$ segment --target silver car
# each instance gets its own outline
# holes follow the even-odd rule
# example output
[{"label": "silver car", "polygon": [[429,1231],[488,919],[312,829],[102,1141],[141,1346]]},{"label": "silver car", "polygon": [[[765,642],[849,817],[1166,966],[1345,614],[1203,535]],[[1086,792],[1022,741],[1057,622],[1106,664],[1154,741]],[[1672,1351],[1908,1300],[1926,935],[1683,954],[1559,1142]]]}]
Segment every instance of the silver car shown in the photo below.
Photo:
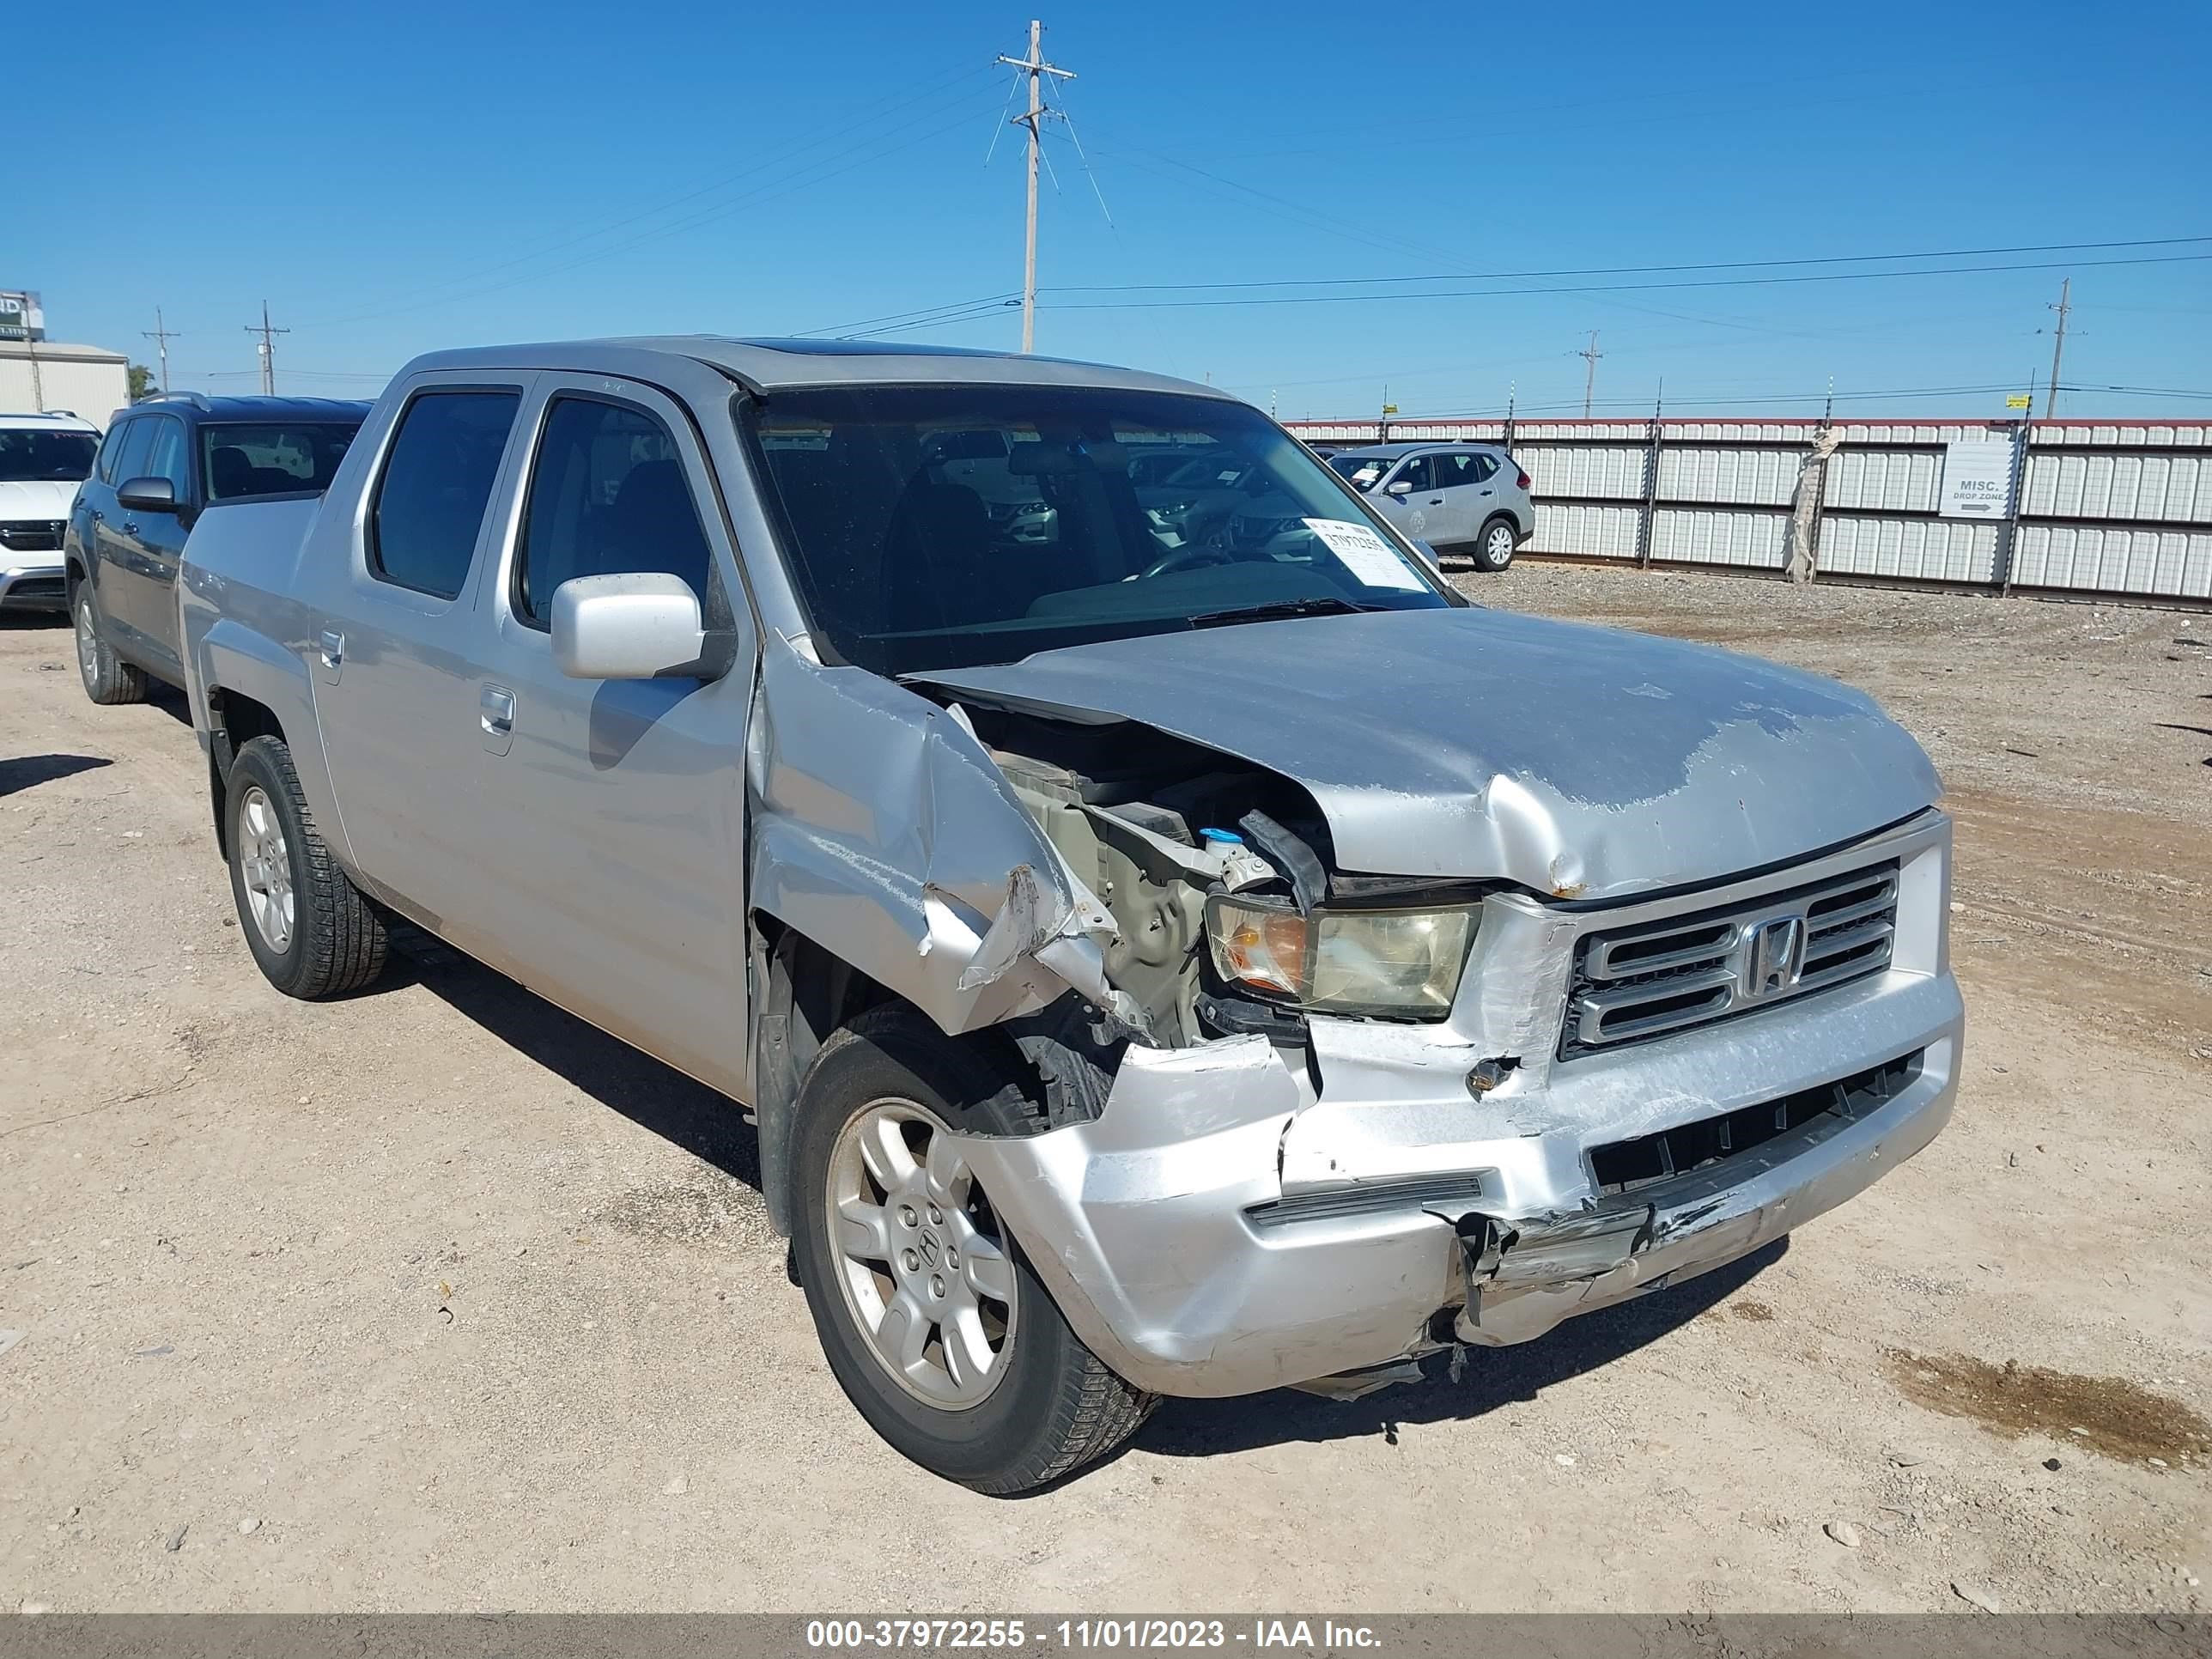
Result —
[{"label": "silver car", "polygon": [[[1506,1344],[1737,1259],[1850,1198],[1929,1142],[1952,1109],[1963,1018],[1946,950],[1951,832],[1926,756],[1859,690],[1743,655],[1470,605],[1370,503],[1259,411],[1206,386],[1028,356],[693,337],[486,348],[420,358],[392,381],[325,494],[211,507],[194,525],[178,591],[189,697],[240,915],[240,954],[295,998],[349,994],[376,979],[398,915],[727,1096],[757,1123],[760,1182],[838,1383],[890,1444],[938,1474],[1001,1494],[1054,1480],[1127,1439],[1159,1395],[1224,1397],[1293,1384],[1345,1395],[1413,1377],[1424,1354]],[[1220,526],[1193,539],[1144,493],[1182,473],[1236,489]],[[1941,1252],[1942,1228],[1890,1206],[1899,1261]]]},{"label": "silver car", "polygon": [[1467,550],[1480,570],[1503,571],[1535,527],[1528,476],[1505,450],[1494,446],[1463,443],[1396,443],[1342,451],[1328,457],[1328,463],[1406,533],[1441,550]]}]

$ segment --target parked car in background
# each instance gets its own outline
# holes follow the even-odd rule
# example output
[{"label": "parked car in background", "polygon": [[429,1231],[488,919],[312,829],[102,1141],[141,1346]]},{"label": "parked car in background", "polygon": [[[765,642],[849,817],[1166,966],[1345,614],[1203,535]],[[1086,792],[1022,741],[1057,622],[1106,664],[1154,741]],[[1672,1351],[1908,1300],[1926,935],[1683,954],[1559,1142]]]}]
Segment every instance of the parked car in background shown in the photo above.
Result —
[{"label": "parked car in background", "polygon": [[1328,463],[1411,537],[1425,540],[1441,551],[1466,551],[1481,571],[1502,572],[1535,527],[1529,477],[1507,451],[1495,446],[1466,443],[1395,443],[1340,451],[1328,457]]},{"label": "parked car in background", "polygon": [[147,676],[180,684],[182,675],[173,586],[185,538],[205,507],[222,502],[326,489],[370,406],[368,403],[313,398],[207,396],[183,392],[160,395],[118,412],[69,511],[57,558],[57,604],[65,603],[74,622],[79,668],[87,694],[96,702],[116,703],[143,700]]},{"label": "parked car in background", "polygon": [[91,471],[100,434],[92,423],[69,413],[0,414],[0,610],[64,610],[63,540],[72,500]]},{"label": "parked car in background", "polygon": [[[760,1185],[836,1377],[867,1422],[923,1467],[993,1493],[1034,1488],[1112,1450],[1163,1394],[1221,1397],[1297,1384],[1352,1395],[1413,1376],[1419,1354],[1511,1343],[1740,1257],[1855,1194],[1926,1145],[1952,1110],[1964,1014],[1947,957],[1950,828],[1927,757],[1866,695],[1833,680],[1698,645],[1474,607],[1431,571],[1392,522],[1260,411],[1212,388],[1097,366],[942,349],[696,337],[488,348],[417,359],[379,403],[325,496],[210,507],[190,538],[179,593],[187,690],[246,949],[277,989],[306,999],[357,992],[380,973],[395,914],[744,1105],[757,1121]],[[1243,507],[1195,542],[1142,508],[1131,464],[1170,446]],[[1940,1218],[1891,1241],[1901,1265],[1940,1249]],[[1000,524],[970,477],[1042,506]]]}]

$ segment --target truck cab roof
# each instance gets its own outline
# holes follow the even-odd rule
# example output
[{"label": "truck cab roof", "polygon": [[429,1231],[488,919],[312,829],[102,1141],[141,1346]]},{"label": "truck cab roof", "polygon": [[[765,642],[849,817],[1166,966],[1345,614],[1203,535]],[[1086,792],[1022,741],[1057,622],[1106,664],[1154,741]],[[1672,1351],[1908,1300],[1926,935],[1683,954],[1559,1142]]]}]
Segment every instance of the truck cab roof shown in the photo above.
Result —
[{"label": "truck cab roof", "polygon": [[556,369],[635,373],[652,357],[679,357],[710,366],[736,383],[755,392],[845,385],[1040,385],[1174,392],[1234,401],[1218,388],[1139,371],[1027,354],[884,342],[781,338],[753,339],[691,335],[526,343],[438,352],[414,359],[402,374],[455,369]]}]

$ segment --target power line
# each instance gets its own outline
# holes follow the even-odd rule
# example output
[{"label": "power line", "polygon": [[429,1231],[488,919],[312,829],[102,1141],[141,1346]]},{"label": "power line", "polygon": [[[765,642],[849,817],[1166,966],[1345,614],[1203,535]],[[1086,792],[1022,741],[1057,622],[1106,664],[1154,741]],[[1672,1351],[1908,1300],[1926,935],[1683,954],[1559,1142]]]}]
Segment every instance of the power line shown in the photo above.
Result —
[{"label": "power line", "polygon": [[[1896,388],[1853,392],[1758,394],[1681,392],[1673,393],[1676,407],[1698,403],[1729,408],[1783,404],[1818,404],[1832,398],[1836,402],[1985,395],[2017,390],[2014,382]],[[1424,413],[1394,416],[1395,424],[1498,418],[1502,410],[1486,410],[1470,412]],[[1569,398],[1546,403],[1520,403],[1516,412],[1522,416],[1548,411],[1571,412],[1582,405]],[[1597,408],[1645,411],[1651,404],[1647,397],[1623,397],[1595,401]]]},{"label": "power line", "polygon": [[[1158,177],[1169,177],[1158,167],[1136,158],[1144,155],[1156,161],[1264,204],[1260,210],[1310,231],[1316,230],[1361,246],[1401,255],[1408,254],[1448,264],[1455,263],[1452,256],[1439,250],[1392,237],[1376,235],[1372,229],[1334,218],[1301,204],[1263,191],[1183,161],[1132,146],[1123,151],[1100,150],[1101,157],[1115,156]],[[1222,197],[1223,190],[1208,190],[1206,193]]]},{"label": "power line", "polygon": [[1297,287],[1346,287],[1393,285],[1468,280],[1528,280],[1582,276],[1679,274],[1693,271],[1723,271],[1804,266],[2009,256],[2013,254],[2110,251],[2117,249],[2193,246],[2212,243],[2212,235],[2097,242],[1936,250],[1917,252],[1627,266],[1506,270],[1364,277],[1169,283],[1111,285],[1057,285],[1046,291],[1054,293],[1188,292],[1234,289],[1270,289]]},{"label": "power line", "polygon": [[[1013,296],[988,306],[919,323],[898,325],[900,333],[916,333],[953,325],[1000,317],[1007,311],[1018,308],[1019,296]],[[839,337],[850,338],[871,337],[860,335],[848,335]]]},{"label": "power line", "polygon": [[1941,266],[1910,270],[1864,271],[1655,283],[1443,290],[1411,294],[1349,294],[1246,297],[1232,299],[1109,301],[1050,305],[1050,308],[1062,311],[1233,307],[1477,298],[1803,284],[1954,275],[2003,274],[2024,271],[2199,262],[2212,258],[2212,252],[2105,260],[2024,263],[1988,265]]},{"label": "power line", "polygon": [[844,337],[858,331],[882,327],[900,327],[927,321],[940,320],[939,313],[976,307],[997,308],[1020,300],[1020,295],[1010,292],[917,308],[908,311],[791,332],[787,338],[806,338],[827,335]]},{"label": "power line", "polygon": [[2133,396],[2154,396],[2202,399],[2212,398],[2212,390],[2147,387],[2118,385],[2067,384],[2058,388],[2064,391],[2104,392]]},{"label": "power line", "polygon": [[[1676,408],[1692,403],[1725,410],[1769,404],[1817,404],[1831,399],[1840,402],[1979,396],[2017,392],[2016,382],[1897,387],[1853,392],[1748,392],[1735,390],[1711,390],[1674,394]],[[2061,382],[2060,391],[2212,400],[2212,390],[2150,387]],[[1501,408],[1419,412],[1392,417],[1395,424],[1497,419],[1505,411]],[[1516,410],[1522,416],[1550,411],[1569,416],[1585,405],[1571,398],[1537,403],[1521,402]],[[1644,411],[1650,407],[1648,397],[1624,396],[1595,400],[1595,409]],[[1703,418],[1686,414],[1677,418]]]}]

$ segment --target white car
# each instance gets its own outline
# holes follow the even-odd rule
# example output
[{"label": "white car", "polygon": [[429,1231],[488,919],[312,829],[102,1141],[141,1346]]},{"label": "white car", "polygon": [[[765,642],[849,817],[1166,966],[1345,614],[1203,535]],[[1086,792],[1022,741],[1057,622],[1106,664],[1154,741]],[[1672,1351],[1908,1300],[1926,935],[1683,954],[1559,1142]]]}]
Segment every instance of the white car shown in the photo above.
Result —
[{"label": "white car", "polygon": [[77,489],[90,472],[100,441],[100,429],[88,422],[68,413],[0,414],[0,610],[66,610],[62,549],[64,529]]}]

